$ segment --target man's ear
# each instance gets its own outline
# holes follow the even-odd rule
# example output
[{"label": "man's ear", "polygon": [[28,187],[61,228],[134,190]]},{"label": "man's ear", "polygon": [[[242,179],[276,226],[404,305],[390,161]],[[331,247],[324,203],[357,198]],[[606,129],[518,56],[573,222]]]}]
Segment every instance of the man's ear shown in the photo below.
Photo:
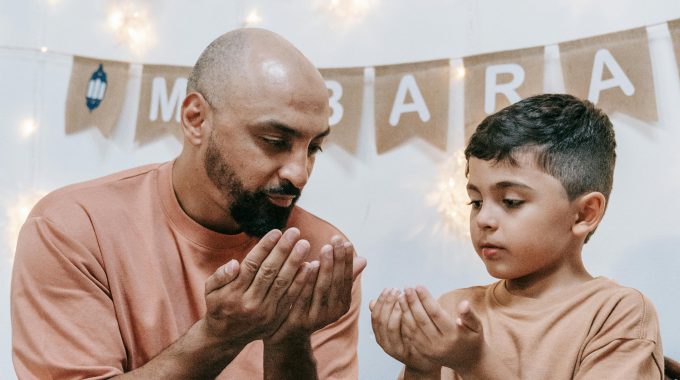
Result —
[{"label": "man's ear", "polygon": [[576,235],[586,237],[597,228],[604,214],[606,206],[606,200],[603,194],[599,192],[590,192],[578,197],[575,201],[576,210],[577,212],[572,230]]},{"label": "man's ear", "polygon": [[182,102],[181,117],[183,133],[186,141],[195,146],[201,145],[204,139],[208,134],[206,122],[210,109],[208,104],[204,97],[199,93],[195,92],[190,92]]}]

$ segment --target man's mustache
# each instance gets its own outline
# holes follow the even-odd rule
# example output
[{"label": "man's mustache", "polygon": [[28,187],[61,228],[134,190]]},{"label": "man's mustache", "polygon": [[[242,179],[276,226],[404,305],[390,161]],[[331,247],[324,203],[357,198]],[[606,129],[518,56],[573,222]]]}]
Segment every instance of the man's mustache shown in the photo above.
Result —
[{"label": "man's mustache", "polygon": [[267,189],[265,193],[272,194],[289,195],[299,197],[302,191],[289,182],[287,181],[274,188]]}]

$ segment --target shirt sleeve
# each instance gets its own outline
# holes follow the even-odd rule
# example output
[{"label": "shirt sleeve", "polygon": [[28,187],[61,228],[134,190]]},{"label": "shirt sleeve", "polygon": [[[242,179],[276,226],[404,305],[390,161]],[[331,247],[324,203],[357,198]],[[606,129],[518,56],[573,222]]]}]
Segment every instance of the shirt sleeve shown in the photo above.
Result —
[{"label": "shirt sleeve", "polygon": [[583,362],[575,378],[579,380],[608,378],[615,379],[663,379],[663,358],[657,357],[656,350],[657,344],[651,340],[639,339],[620,339],[611,342],[603,347],[588,355]]},{"label": "shirt sleeve", "polygon": [[662,380],[664,376],[663,357],[660,338],[657,314],[653,304],[644,295],[633,289],[627,288],[626,293],[615,300],[616,305],[611,309],[606,310],[606,322],[597,326],[597,332],[587,344],[584,350],[579,367],[574,378],[579,380],[608,378],[615,379],[631,378],[642,379],[657,379]]},{"label": "shirt sleeve", "polygon": [[90,224],[86,222],[64,228],[43,217],[31,217],[22,228],[14,262],[11,292],[12,346],[13,362],[18,379],[100,379],[122,374],[126,364],[126,352],[119,330],[102,260],[99,253],[95,235]]},{"label": "shirt sleeve", "polygon": [[329,325],[312,335],[312,345],[317,363],[317,370],[319,379],[339,380],[358,379],[358,358],[357,354],[358,332],[358,322],[361,299],[361,275],[353,282],[352,293],[352,299],[349,311],[337,321]]}]

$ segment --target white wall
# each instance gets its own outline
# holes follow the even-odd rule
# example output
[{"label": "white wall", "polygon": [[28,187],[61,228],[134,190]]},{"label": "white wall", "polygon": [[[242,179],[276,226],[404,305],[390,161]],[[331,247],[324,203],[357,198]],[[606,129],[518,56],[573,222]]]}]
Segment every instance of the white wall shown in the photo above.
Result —
[{"label": "white wall", "polygon": [[[680,359],[680,331],[677,293],[680,288],[680,197],[680,86],[668,31],[659,23],[680,17],[680,3],[674,0],[616,0],[502,1],[383,0],[362,19],[348,25],[322,9],[322,0],[161,2],[157,0],[133,2],[147,8],[157,43],[142,55],[135,55],[106,28],[107,10],[115,1],[38,0],[22,1],[0,0],[0,71],[2,78],[0,108],[0,232],[9,227],[7,212],[18,196],[34,189],[48,190],[132,166],[171,159],[181,147],[171,136],[140,148],[133,143],[141,67],[134,64],[123,113],[112,138],[106,139],[95,129],[67,136],[63,132],[64,105],[73,54],[144,63],[191,65],[205,45],[217,35],[239,26],[250,9],[257,8],[263,21],[259,26],[274,30],[291,40],[319,67],[365,66],[467,56],[480,53],[543,45],[648,25],[660,121],[649,125],[621,115],[613,115],[619,148],[614,190],[604,222],[583,253],[592,274],[609,276],[624,284],[637,287],[653,300],[659,312],[666,355]],[[343,229],[370,264],[365,272],[360,335],[361,379],[394,378],[400,365],[383,353],[372,337],[367,303],[385,287],[425,284],[437,295],[446,290],[491,281],[467,241],[433,231],[442,219],[425,198],[435,189],[445,158],[462,145],[462,98],[454,93],[449,153],[441,152],[417,140],[380,156],[375,153],[372,120],[372,86],[367,80],[359,153],[353,157],[336,146],[328,146],[322,154],[300,204]],[[9,293],[11,248],[0,241],[0,378],[13,377],[10,355]],[[22,118],[35,117],[40,129],[31,139],[22,139],[18,131]],[[547,90],[561,89],[558,60],[548,60]],[[50,49],[45,55],[35,51],[43,45]]]}]

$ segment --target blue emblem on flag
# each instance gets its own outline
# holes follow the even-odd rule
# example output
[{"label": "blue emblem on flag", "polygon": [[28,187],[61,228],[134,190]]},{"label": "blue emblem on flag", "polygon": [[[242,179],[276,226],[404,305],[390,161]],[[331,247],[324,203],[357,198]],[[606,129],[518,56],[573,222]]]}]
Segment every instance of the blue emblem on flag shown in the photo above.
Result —
[{"label": "blue emblem on flag", "polygon": [[98,68],[92,75],[88,83],[88,86],[86,98],[86,105],[90,112],[99,106],[103,99],[105,95],[107,84],[107,75],[103,68],[103,64],[100,63]]}]

